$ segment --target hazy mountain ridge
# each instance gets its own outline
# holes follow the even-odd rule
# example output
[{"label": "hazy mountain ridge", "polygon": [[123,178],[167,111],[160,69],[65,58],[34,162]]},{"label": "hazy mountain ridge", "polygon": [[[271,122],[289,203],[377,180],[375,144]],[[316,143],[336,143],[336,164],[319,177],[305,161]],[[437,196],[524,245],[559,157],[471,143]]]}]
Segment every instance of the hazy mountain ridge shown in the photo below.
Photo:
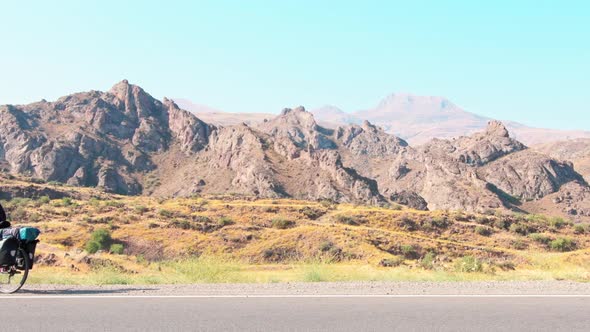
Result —
[{"label": "hazy mountain ridge", "polygon": [[[158,101],[137,86],[122,81],[107,92],[90,91],[63,97],[56,101],[17,106],[0,106],[0,123],[6,130],[0,133],[0,161],[7,171],[79,186],[99,186],[110,192],[164,196],[225,193],[271,198],[286,197],[315,200],[323,199],[370,204],[384,204],[391,201],[423,209],[464,209],[474,211],[510,208],[520,209],[523,201],[538,200],[560,192],[567,183],[569,199],[554,200],[550,203],[558,213],[584,218],[590,215],[590,206],[586,206],[588,187],[569,162],[559,161],[533,151],[510,136],[508,131],[500,122],[490,121],[484,131],[454,139],[435,139],[417,148],[367,121],[331,129],[318,124],[313,114],[303,108],[285,109],[278,115],[254,125],[215,126],[180,108],[171,100]],[[426,101],[424,105],[439,105],[452,114],[462,111],[448,101],[434,98]],[[382,105],[386,108],[396,104],[413,105],[411,100],[400,101],[394,96]]]},{"label": "hazy mountain ridge", "polygon": [[[379,102],[376,107],[370,109],[352,112],[346,112],[333,105],[327,105],[311,110],[319,124],[331,128],[349,124],[361,124],[365,119],[381,127],[387,132],[404,139],[414,145],[424,144],[433,138],[450,138],[468,135],[484,129],[491,118],[478,115],[464,110],[444,97],[420,96],[402,93],[389,95]],[[503,121],[512,136],[527,145],[532,145],[578,138],[590,138],[590,131],[576,130],[561,130],[531,127],[512,121]],[[260,123],[277,115],[268,113],[226,113],[218,111],[213,112],[203,111],[203,107],[194,107],[183,99],[183,108],[196,113],[205,121],[218,125],[230,125],[244,122],[248,124]]]}]

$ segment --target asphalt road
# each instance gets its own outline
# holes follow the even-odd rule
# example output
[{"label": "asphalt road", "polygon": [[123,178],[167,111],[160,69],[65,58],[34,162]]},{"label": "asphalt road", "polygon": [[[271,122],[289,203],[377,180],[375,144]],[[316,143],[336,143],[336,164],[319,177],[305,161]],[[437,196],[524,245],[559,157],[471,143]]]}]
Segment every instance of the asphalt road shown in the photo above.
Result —
[{"label": "asphalt road", "polygon": [[0,297],[0,326],[3,331],[113,331],[121,330],[138,331],[590,331],[590,297],[249,297],[212,297],[122,297],[86,296],[75,297],[38,296],[34,297]]}]

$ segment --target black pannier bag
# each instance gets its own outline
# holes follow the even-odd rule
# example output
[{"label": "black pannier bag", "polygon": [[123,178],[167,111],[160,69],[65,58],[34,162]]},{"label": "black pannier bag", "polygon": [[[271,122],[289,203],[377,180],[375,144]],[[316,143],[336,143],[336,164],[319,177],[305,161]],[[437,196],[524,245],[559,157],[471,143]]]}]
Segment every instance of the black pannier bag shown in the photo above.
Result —
[{"label": "black pannier bag", "polygon": [[[24,244],[24,249],[27,255],[28,255],[29,269],[32,269],[34,264],[35,252],[36,246],[39,241],[40,240],[33,240],[35,241],[30,241]],[[24,261],[25,260],[20,257],[17,257],[17,268],[21,270],[25,269],[24,268]],[[16,255],[20,256],[20,252]]]},{"label": "black pannier bag", "polygon": [[1,204],[0,205],[0,222],[6,221],[6,219],[7,217],[5,212]]},{"label": "black pannier bag", "polygon": [[10,266],[16,264],[16,256],[18,249],[18,240],[13,237],[9,237],[0,241],[0,266]]}]

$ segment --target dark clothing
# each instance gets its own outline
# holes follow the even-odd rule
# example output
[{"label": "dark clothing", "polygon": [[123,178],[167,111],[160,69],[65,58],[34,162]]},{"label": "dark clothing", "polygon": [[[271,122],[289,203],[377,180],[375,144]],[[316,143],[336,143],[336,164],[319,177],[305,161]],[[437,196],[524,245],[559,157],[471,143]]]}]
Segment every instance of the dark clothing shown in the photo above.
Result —
[{"label": "dark clothing", "polygon": [[0,222],[6,221],[6,214],[1,204],[0,205]]}]

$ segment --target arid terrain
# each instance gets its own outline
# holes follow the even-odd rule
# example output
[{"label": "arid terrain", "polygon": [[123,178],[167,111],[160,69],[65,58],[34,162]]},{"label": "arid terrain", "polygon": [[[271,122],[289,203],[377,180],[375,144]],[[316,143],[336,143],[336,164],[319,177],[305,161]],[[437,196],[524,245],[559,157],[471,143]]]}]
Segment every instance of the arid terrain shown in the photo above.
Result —
[{"label": "arid terrain", "polygon": [[36,264],[31,277],[33,282],[86,284],[309,281],[402,280],[562,280],[588,281],[590,277],[590,228],[588,224],[575,224],[564,218],[493,211],[483,214],[455,211],[420,211],[397,205],[384,207],[279,199],[265,200],[224,195],[166,199],[140,196],[119,196],[88,188],[79,188],[53,183],[32,183],[25,179],[3,174],[2,193],[20,194],[31,198],[15,198],[2,202],[16,226],[30,225],[42,229]]},{"label": "arid terrain", "polygon": [[[279,115],[261,121],[224,126],[204,121],[167,98],[160,102],[139,87],[122,80],[107,92],[93,91],[73,94],[51,102],[0,106],[0,175],[0,196],[14,224],[38,226],[43,232],[37,266],[48,273],[34,273],[37,282],[62,283],[155,283],[380,280],[565,279],[589,281],[590,188],[585,179],[585,141],[530,148],[510,135],[510,130],[499,121],[488,121],[484,129],[450,139],[432,139],[416,147],[368,121],[328,128],[302,107],[284,109]],[[423,110],[436,103],[460,115],[463,111],[446,101],[411,101]],[[409,103],[408,96],[392,96],[382,107]],[[333,115],[337,110],[324,110]]]}]

